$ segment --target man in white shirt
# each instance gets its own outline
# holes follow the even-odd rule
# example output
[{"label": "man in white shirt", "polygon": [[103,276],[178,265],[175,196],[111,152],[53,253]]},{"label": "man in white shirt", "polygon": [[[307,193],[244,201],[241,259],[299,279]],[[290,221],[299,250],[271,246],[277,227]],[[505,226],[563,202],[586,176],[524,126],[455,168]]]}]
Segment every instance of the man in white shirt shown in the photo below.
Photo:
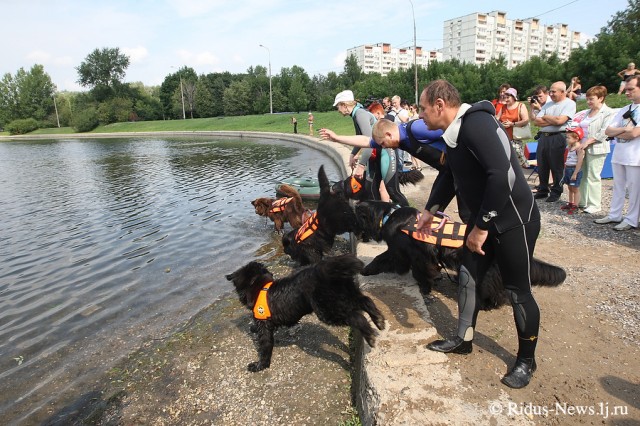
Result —
[{"label": "man in white shirt", "polygon": [[[639,86],[640,80],[640,74],[627,78],[625,86],[625,94],[633,103],[620,109],[609,127],[604,131],[608,137],[615,137],[617,141],[611,160],[613,175],[613,192],[610,209],[608,216],[594,221],[599,224],[618,223],[612,229],[622,231],[637,228],[640,215],[640,109],[640,90]],[[629,197],[629,203],[626,216],[622,215],[627,188]]]},{"label": "man in white shirt", "polygon": [[[564,156],[566,148],[565,129],[577,110],[575,102],[567,98],[566,89],[566,83],[559,81],[552,84],[549,94],[552,102],[548,102],[543,105],[534,120],[534,124],[540,127],[537,152],[538,172],[540,182],[535,198],[540,199],[545,198],[548,203],[558,201],[563,191],[562,182],[564,170]],[[553,176],[553,185],[549,185],[549,174]]]}]

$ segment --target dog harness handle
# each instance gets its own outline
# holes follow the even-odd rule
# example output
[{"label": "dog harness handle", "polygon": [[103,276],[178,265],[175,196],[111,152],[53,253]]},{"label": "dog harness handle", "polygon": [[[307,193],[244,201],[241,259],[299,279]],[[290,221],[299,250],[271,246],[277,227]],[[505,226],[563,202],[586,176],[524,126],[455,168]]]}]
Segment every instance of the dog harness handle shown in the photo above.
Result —
[{"label": "dog harness handle", "polygon": [[266,320],[271,317],[271,313],[268,304],[268,291],[274,281],[272,281],[265,284],[258,295],[256,302],[253,309],[254,318],[261,320]]},{"label": "dog harness handle", "polygon": [[466,230],[466,225],[458,222],[448,221],[446,215],[441,219],[434,216],[434,222],[438,225],[432,229],[432,235],[424,237],[423,234],[418,234],[416,226],[417,222],[404,228],[401,231],[419,241],[435,245],[452,248],[458,248],[462,246],[464,241],[464,237]]},{"label": "dog harness handle", "polygon": [[286,204],[287,204],[293,200],[293,197],[284,197],[273,201],[272,206],[270,210],[270,213],[275,213],[284,211]]},{"label": "dog harness handle", "polygon": [[306,220],[304,224],[300,227],[295,236],[295,241],[298,243],[303,241],[314,233],[318,228],[319,223],[317,217],[317,210]]}]

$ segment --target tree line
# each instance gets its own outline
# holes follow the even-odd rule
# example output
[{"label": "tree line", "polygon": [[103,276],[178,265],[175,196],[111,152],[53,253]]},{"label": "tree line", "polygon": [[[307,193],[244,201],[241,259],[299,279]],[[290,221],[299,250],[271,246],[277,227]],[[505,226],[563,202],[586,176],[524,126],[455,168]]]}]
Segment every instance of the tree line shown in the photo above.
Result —
[{"label": "tree line", "polygon": [[[100,125],[126,121],[218,117],[269,113],[270,107],[269,76],[265,66],[250,67],[245,73],[233,74],[228,72],[197,75],[193,69],[185,66],[166,76],[161,86],[149,87],[141,83],[123,83],[130,59],[117,48],[103,48],[92,51],[77,68],[79,84],[89,90],[81,92],[58,92],[42,65],[37,64],[27,71],[21,68],[13,75],[6,73],[0,82],[0,128],[32,129],[39,127],[71,126],[77,131],[88,131]],[[615,94],[619,83],[616,73],[640,57],[640,0],[628,0],[628,8],[616,13],[592,41],[573,51],[567,61],[561,62],[556,55],[536,57],[510,70],[502,57],[481,65],[465,63],[454,60],[431,63],[428,68],[418,67],[418,80],[421,86],[434,79],[445,78],[458,88],[464,101],[469,102],[494,98],[499,85],[507,82],[517,89],[523,100],[539,84],[549,84],[555,81],[569,81],[572,76],[579,76],[585,89],[599,83]],[[278,74],[271,76],[273,112],[327,111],[332,109],[334,94],[349,87],[360,101],[398,95],[410,101],[414,99],[414,69],[393,71],[385,76],[374,73],[364,74],[354,56],[346,59],[343,71],[311,76],[301,67],[282,68]]]}]

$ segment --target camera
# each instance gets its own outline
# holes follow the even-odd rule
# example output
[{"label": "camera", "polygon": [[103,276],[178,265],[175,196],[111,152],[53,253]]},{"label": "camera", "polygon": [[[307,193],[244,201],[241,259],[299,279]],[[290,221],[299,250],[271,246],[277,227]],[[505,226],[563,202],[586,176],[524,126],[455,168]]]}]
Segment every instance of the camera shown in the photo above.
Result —
[{"label": "camera", "polygon": [[637,126],[637,123],[632,116],[635,109],[633,110],[632,111],[630,106],[629,108],[622,116],[623,119],[628,119],[632,122],[634,126]]},{"label": "camera", "polygon": [[539,101],[539,97],[536,95],[532,95],[530,99],[530,103],[540,103]]}]

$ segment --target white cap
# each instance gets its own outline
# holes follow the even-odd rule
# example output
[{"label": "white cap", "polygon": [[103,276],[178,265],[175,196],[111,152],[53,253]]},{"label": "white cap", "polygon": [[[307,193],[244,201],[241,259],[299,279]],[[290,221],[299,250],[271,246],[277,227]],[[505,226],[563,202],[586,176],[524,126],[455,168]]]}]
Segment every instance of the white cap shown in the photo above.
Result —
[{"label": "white cap", "polygon": [[354,96],[352,91],[350,90],[344,90],[336,95],[335,100],[333,106],[335,107],[338,103],[343,102],[354,101]]}]

